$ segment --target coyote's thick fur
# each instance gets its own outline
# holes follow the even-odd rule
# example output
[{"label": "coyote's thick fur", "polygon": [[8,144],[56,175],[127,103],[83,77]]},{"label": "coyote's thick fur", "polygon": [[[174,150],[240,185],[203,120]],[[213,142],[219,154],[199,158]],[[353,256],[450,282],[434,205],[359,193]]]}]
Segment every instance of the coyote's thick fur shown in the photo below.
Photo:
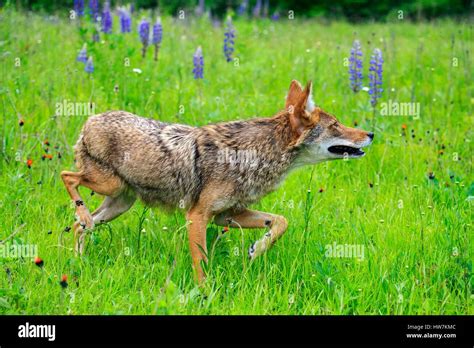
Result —
[{"label": "coyote's thick fur", "polygon": [[[289,223],[281,216],[247,209],[248,205],[255,202],[278,186],[292,169],[300,166],[333,159],[362,157],[365,153],[360,149],[371,144],[373,133],[346,127],[338,122],[333,116],[314,106],[311,97],[311,82],[303,89],[297,81],[292,81],[286,101],[286,108],[272,117],[213,124],[201,127],[167,123],[140,117],[124,111],[112,111],[91,117],[86,122],[75,148],[77,172],[62,172],[61,176],[76,207],[77,222],[74,227],[76,239],[76,250],[82,254],[84,243],[84,230],[93,228],[97,224],[110,221],[129,209],[138,196],[146,205],[185,209],[187,214],[190,248],[198,279],[203,281],[204,277],[200,262],[207,261],[206,236],[206,225],[213,217],[216,224],[225,226],[247,228],[268,228],[268,232],[250,247],[248,256],[252,259],[261,254],[284,233]],[[107,197],[101,206],[91,214],[86,207],[77,190],[79,184]]]}]

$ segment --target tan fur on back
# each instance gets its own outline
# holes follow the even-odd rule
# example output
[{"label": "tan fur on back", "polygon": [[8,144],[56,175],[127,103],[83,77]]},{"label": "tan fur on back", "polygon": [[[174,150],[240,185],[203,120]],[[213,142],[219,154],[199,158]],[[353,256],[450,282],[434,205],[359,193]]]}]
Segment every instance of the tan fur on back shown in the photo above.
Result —
[{"label": "tan fur on back", "polygon": [[[209,125],[197,128],[185,125],[164,123],[156,120],[144,118],[122,111],[115,111],[93,116],[87,121],[75,148],[78,164],[92,160],[107,171],[111,171],[124,180],[146,204],[188,208],[196,202],[204,187],[211,183],[225,187],[221,201],[213,210],[220,211],[233,206],[244,206],[259,199],[263,195],[274,189],[284,176],[298,152],[298,147],[290,146],[292,142],[292,133],[288,123],[289,117],[285,111],[274,117]],[[223,156],[227,153],[252,154],[252,163],[233,163]]]}]

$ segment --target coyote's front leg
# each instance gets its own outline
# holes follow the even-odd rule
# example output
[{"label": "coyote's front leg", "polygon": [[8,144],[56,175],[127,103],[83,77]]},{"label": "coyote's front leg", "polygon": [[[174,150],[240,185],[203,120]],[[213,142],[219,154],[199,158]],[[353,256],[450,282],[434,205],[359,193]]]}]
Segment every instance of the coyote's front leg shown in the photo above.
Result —
[{"label": "coyote's front leg", "polygon": [[201,285],[205,279],[205,275],[200,262],[207,262],[206,230],[207,224],[209,220],[210,216],[197,206],[189,210],[186,217],[188,224],[188,233],[190,249],[193,262],[193,266],[197,280]]},{"label": "coyote's front leg", "polygon": [[246,209],[235,214],[229,210],[216,216],[214,222],[219,225],[224,226],[247,228],[269,228],[269,230],[263,237],[252,244],[248,251],[249,257],[252,260],[263,253],[268,249],[281,237],[288,227],[288,222],[283,216],[257,211]]}]

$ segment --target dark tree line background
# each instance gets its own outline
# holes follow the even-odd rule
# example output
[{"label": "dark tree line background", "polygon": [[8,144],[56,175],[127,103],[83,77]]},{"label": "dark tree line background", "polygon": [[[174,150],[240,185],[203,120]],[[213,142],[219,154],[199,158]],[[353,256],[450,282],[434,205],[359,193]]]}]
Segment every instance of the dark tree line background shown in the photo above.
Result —
[{"label": "dark tree line background", "polygon": [[[282,17],[288,14],[288,10],[294,10],[295,16],[304,17],[346,18],[351,21],[370,20],[382,21],[391,17],[396,18],[399,10],[403,10],[403,16],[412,20],[429,19],[448,16],[459,17],[472,17],[474,10],[474,0],[268,0],[261,0],[262,8],[267,1],[269,5],[269,16],[278,11]],[[160,8],[161,12],[175,15],[179,9],[191,10],[197,7],[198,0],[110,0],[112,6],[133,3],[136,8]],[[0,0],[1,5],[9,4],[19,9],[42,10],[49,12],[53,12],[61,9],[73,7],[73,0]],[[230,9],[237,11],[242,0],[205,0],[205,9],[211,11],[213,15],[222,16]],[[258,0],[249,0],[247,12],[250,16]],[[84,0],[86,8],[90,0]],[[101,4],[106,0],[100,0]]]}]

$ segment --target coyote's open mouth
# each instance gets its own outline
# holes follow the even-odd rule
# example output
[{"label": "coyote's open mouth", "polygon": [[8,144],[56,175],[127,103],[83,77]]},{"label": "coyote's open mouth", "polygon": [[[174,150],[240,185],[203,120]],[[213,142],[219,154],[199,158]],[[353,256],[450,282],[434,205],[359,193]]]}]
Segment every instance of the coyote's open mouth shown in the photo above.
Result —
[{"label": "coyote's open mouth", "polygon": [[343,155],[347,154],[348,155],[356,157],[362,156],[366,153],[359,148],[349,146],[341,145],[338,145],[334,146],[329,146],[328,151],[334,154]]}]

